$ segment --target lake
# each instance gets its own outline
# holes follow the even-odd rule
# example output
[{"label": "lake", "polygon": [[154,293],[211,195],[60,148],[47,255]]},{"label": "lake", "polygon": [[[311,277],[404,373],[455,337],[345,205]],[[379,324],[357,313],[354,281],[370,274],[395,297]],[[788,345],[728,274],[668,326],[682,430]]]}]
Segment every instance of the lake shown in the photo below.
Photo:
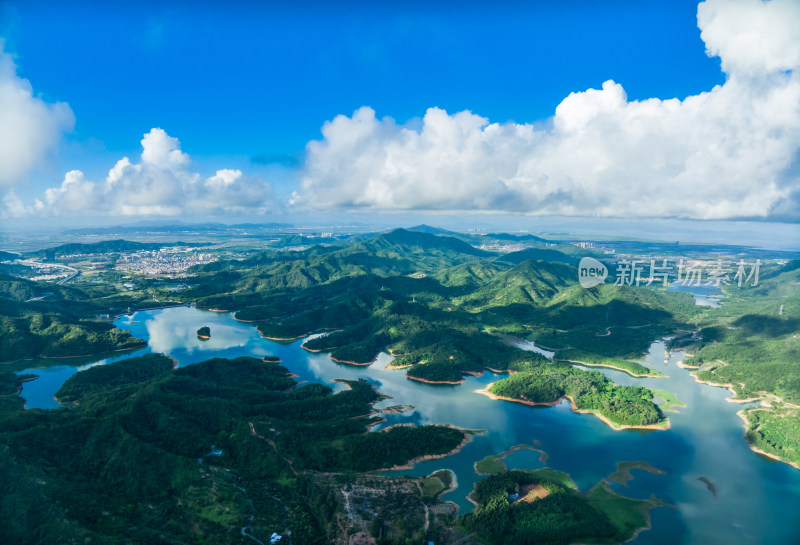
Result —
[{"label": "lake", "polygon": [[[652,510],[652,529],[639,534],[636,544],[800,544],[800,471],[752,452],[743,439],[743,421],[735,414],[743,405],[725,401],[732,395],[727,389],[698,384],[686,370],[677,366],[682,354],[666,355],[664,342],[654,342],[645,362],[669,377],[665,378],[634,378],[619,371],[603,370],[604,374],[619,384],[640,385],[673,392],[688,406],[668,414],[673,427],[664,431],[614,431],[592,415],[572,413],[568,401],[552,407],[532,407],[516,403],[495,401],[474,392],[501,377],[488,373],[453,386],[430,385],[407,379],[403,371],[385,368],[391,357],[383,353],[372,366],[352,366],[334,363],[326,354],[315,354],[301,349],[302,340],[285,345],[262,339],[253,324],[236,321],[231,313],[204,312],[187,306],[139,312],[119,318],[114,324],[149,342],[147,348],[110,357],[36,362],[20,372],[39,375],[38,379],[24,383],[22,394],[29,409],[51,409],[59,406],[52,397],[66,379],[85,368],[151,352],[168,353],[182,367],[214,357],[277,355],[299,381],[322,382],[338,390],[344,387],[332,380],[365,378],[391,399],[382,400],[376,407],[407,404],[416,408],[400,415],[386,415],[387,421],[374,429],[398,423],[449,424],[471,429],[485,429],[487,434],[476,436],[462,451],[450,457],[417,464],[413,469],[388,474],[426,475],[444,467],[455,471],[460,487],[443,498],[459,504],[462,513],[473,509],[466,497],[479,477],[472,466],[487,455],[506,451],[515,445],[539,443],[548,456],[546,463],[539,462],[539,453],[521,450],[505,458],[510,468],[534,469],[547,466],[569,473],[584,492],[614,471],[619,461],[644,461],[667,472],[662,476],[635,470],[628,487],[614,484],[613,489],[629,497],[646,498],[653,494],[676,508],[663,507]],[[203,342],[196,337],[197,328],[206,325],[211,328],[211,338]],[[716,496],[708,489],[701,476],[715,485]]]}]

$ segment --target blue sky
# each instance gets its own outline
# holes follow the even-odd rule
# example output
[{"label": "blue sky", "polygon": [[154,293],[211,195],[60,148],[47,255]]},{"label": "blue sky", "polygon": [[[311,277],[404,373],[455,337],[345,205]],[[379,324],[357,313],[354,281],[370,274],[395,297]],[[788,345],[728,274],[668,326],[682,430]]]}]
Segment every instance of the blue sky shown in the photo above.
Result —
[{"label": "blue sky", "polygon": [[255,2],[209,3],[147,3],[132,5],[92,2],[82,5],[34,1],[7,4],[15,15],[7,45],[17,56],[20,75],[30,80],[46,100],[68,102],[76,116],[74,141],[99,140],[112,152],[135,153],[141,134],[157,126],[176,136],[196,161],[205,156],[246,156],[264,160],[296,160],[308,140],[319,138],[322,122],[366,105],[401,122],[421,115],[432,105],[451,111],[469,110],[496,121],[532,122],[549,118],[561,100],[571,92],[597,86],[609,78],[623,84],[630,98],[683,98],[725,81],[717,60],[706,57],[695,18],[696,2],[670,0],[658,2],[541,2],[502,4],[448,2],[433,8],[423,3],[403,2],[366,6],[355,3],[341,7],[309,2],[283,7]]},{"label": "blue sky", "polygon": [[[522,213],[587,213],[581,196],[593,197],[592,188],[573,187],[567,204],[549,208],[553,195],[530,197],[528,189],[545,178],[563,186],[580,175],[539,164],[536,171],[486,172],[474,184],[454,188],[455,194],[418,201],[398,195],[360,199],[370,182],[386,178],[387,162],[375,166],[375,172],[341,172],[341,163],[356,162],[379,137],[386,137],[385,146],[369,151],[369,157],[397,147],[403,128],[423,134],[435,121],[424,117],[430,108],[444,109],[450,117],[465,110],[485,120],[459,126],[459,130],[483,131],[488,124],[529,128],[537,133],[524,142],[532,147],[552,129],[555,110],[569,95],[595,89],[625,97],[619,109],[651,99],[684,101],[723,85],[732,75],[724,73],[719,56],[708,56],[698,23],[696,2],[681,1],[477,3],[444,1],[432,7],[421,2],[363,3],[324,3],[184,2],[90,3],[86,6],[28,0],[2,3],[0,33],[16,68],[16,78],[30,82],[33,99],[49,104],[66,103],[74,116],[74,125],[62,124],[59,143],[50,146],[35,165],[16,177],[11,188],[26,208],[48,188],[60,187],[68,171],[80,170],[88,181],[102,185],[108,172],[124,155],[137,164],[143,135],[158,127],[180,144],[163,141],[191,157],[191,172],[210,179],[219,169],[232,169],[269,184],[274,205],[251,214],[293,209],[470,210]],[[796,161],[792,159],[775,175],[776,198],[747,209],[730,205],[704,218],[697,210],[686,215],[703,219],[776,215],[789,220],[796,209],[777,202],[797,193]],[[371,131],[365,146],[334,157],[325,155],[356,120],[355,111],[365,106],[374,111],[374,124],[366,114],[361,125]],[[723,18],[727,1],[716,0],[709,21],[722,51],[735,35],[741,18]],[[326,150],[307,156],[308,142],[323,139],[322,125],[344,115],[339,131],[324,139]],[[347,198],[314,200],[318,187],[339,187]],[[497,179],[507,188],[485,202],[473,195],[491,193]],[[625,215],[611,203],[603,203],[604,216]],[[792,76],[793,57],[779,65]],[[675,208],[653,213],[664,218],[676,215]],[[366,181],[359,187],[343,187],[361,176]],[[507,206],[524,194],[522,209]],[[791,22],[793,1],[781,16]],[[458,175],[459,163],[440,176]],[[139,208],[128,215],[147,215],[148,208]],[[402,179],[390,179],[387,185],[407,183]],[[733,66],[744,66],[732,52]],[[511,158],[522,165],[528,155]],[[385,125],[385,116],[393,118],[395,125]],[[793,135],[794,125],[780,129]],[[748,199],[747,191],[731,199]],[[619,164],[619,155],[604,158]],[[414,148],[432,144],[425,139]],[[650,176],[636,172],[636,180]]]}]

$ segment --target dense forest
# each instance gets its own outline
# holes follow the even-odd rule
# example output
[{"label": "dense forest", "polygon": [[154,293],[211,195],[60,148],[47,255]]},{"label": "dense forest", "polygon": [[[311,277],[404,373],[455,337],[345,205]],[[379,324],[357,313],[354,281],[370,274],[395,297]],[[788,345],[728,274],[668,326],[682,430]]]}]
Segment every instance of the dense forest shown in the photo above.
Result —
[{"label": "dense forest", "polygon": [[692,356],[685,361],[688,365],[701,367],[695,374],[701,380],[730,386],[738,399],[762,399],[768,407],[744,412],[748,423],[747,438],[756,446],[769,453],[800,465],[800,412],[793,407],[800,405],[800,294],[800,261],[793,261],[779,268],[767,270],[762,276],[758,285],[741,289],[725,287],[726,299],[724,305],[703,316],[696,333],[677,338],[672,342],[674,348],[682,348]]},{"label": "dense forest", "polygon": [[76,356],[143,347],[144,341],[132,337],[129,332],[118,329],[106,321],[96,319],[99,313],[109,313],[108,303],[120,310],[126,302],[135,305],[140,302],[131,297],[119,296],[113,289],[102,293],[100,288],[90,291],[77,288],[52,285],[45,286],[36,282],[0,275],[0,362],[37,357],[57,357]]},{"label": "dense forest", "polygon": [[580,370],[568,365],[551,364],[542,366],[528,366],[516,373],[493,384],[489,391],[493,394],[502,397],[540,403],[552,402],[564,396],[569,396],[578,410],[588,411],[605,417],[614,423],[629,426],[651,426],[657,424],[666,424],[666,420],[657,405],[653,404],[653,392],[647,388],[631,386],[618,386],[598,372],[589,372]]},{"label": "dense forest", "polygon": [[[369,432],[371,406],[381,396],[364,381],[350,382],[349,389],[335,394],[319,383],[298,387],[285,368],[253,358],[217,359],[178,369],[163,355],[149,355],[89,369],[70,378],[56,395],[71,407],[48,411],[6,408],[0,416],[0,471],[3,486],[1,536],[8,543],[75,542],[98,543],[239,543],[241,527],[263,541],[274,531],[291,534],[298,543],[327,543],[336,510],[335,493],[328,489],[309,490],[316,482],[310,470],[329,472],[362,472],[402,463],[421,455],[447,453],[462,442],[466,434],[453,428],[437,426],[391,428],[388,432]],[[17,388],[11,381],[2,392]]]},{"label": "dense forest", "polygon": [[[656,500],[633,500],[618,496],[601,484],[585,494],[579,492],[565,475],[550,471],[528,471],[512,470],[487,477],[477,483],[471,496],[478,506],[473,512],[463,517],[462,524],[491,544],[521,544],[564,545],[577,542],[606,543],[617,543],[630,539],[634,531],[645,524],[647,509],[662,504]],[[609,504],[626,502],[626,508],[638,519],[634,522],[618,520]],[[606,502],[595,501],[599,495],[605,496]]]},{"label": "dense forest", "polygon": [[[648,389],[616,385],[600,373],[574,368],[571,362],[616,368],[634,375],[658,376],[657,371],[637,361],[655,339],[675,335],[668,347],[685,349],[701,380],[730,385],[738,398],[760,398],[770,405],[745,410],[748,441],[769,454],[800,463],[800,340],[800,262],[765,267],[759,285],[740,290],[727,285],[725,302],[720,308],[697,308],[691,295],[657,287],[602,285],[587,290],[576,284],[575,262],[592,251],[527,235],[484,236],[402,229],[293,251],[260,251],[244,259],[217,262],[192,268],[186,289],[172,293],[158,278],[128,277],[123,288],[121,275],[110,270],[99,285],[78,278],[64,285],[0,277],[0,360],[69,356],[143,347],[143,342],[114,327],[107,318],[130,309],[194,302],[201,308],[234,310],[238,319],[251,322],[265,338],[296,339],[320,332],[302,346],[347,363],[368,364],[385,350],[409,378],[436,383],[460,383],[465,373],[511,372],[491,387],[493,395],[544,404],[568,395],[577,410],[592,412],[624,426],[664,426],[668,423]],[[299,385],[273,357],[209,361],[176,370],[165,356],[150,355],[78,372],[56,394],[68,409],[23,411],[18,391],[26,377],[0,372],[0,480],[2,488],[0,535],[4,542],[133,543],[241,543],[249,536],[265,542],[272,531],[292,533],[294,543],[325,543],[348,532],[340,504],[343,491],[363,493],[363,501],[383,489],[386,510],[375,517],[375,531],[386,543],[431,537],[417,529],[429,497],[417,480],[385,479],[364,473],[404,463],[420,455],[445,455],[465,440],[466,432],[445,426],[394,427],[384,432],[366,432],[379,418],[371,408],[381,395],[365,381],[352,382],[339,394],[320,384]],[[473,497],[481,507],[460,521],[490,543],[620,542],[643,522],[645,504],[621,498],[600,484],[584,495],[542,473],[509,472],[479,481]],[[530,244],[526,250],[499,255],[476,247],[488,241]],[[90,247],[64,246],[54,253],[120,251],[120,240]],[[622,524],[602,508],[614,502],[637,514],[633,523]],[[516,347],[509,337],[528,340],[555,353],[553,359]],[[283,242],[307,246],[321,241],[298,235]],[[527,501],[509,500],[509,494],[536,491]]]}]

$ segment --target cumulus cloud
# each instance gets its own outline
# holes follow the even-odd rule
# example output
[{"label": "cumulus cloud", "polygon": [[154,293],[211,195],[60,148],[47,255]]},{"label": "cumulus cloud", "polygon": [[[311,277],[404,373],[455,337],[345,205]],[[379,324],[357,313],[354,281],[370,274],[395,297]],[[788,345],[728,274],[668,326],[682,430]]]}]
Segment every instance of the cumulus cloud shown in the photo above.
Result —
[{"label": "cumulus cloud", "polygon": [[300,190],[293,195],[292,203],[301,208],[353,207],[393,210],[480,210],[544,214],[637,217],[683,217],[703,219],[754,217],[800,218],[800,164],[800,5],[794,0],[708,0],[698,6],[698,24],[709,55],[720,56],[727,78],[725,84],[686,99],[629,101],[622,86],[609,79],[599,88],[571,94],[560,103],[547,129],[527,124],[497,124],[468,111],[452,114],[432,107],[415,126],[400,126],[389,118],[378,119],[371,108],[360,108],[351,117],[339,116],[322,126],[323,140],[309,142]]},{"label": "cumulus cloud", "polygon": [[22,181],[28,171],[54,149],[64,132],[72,129],[75,120],[70,107],[64,103],[50,104],[35,96],[28,80],[18,77],[14,60],[11,54],[4,51],[4,40],[0,38],[0,186],[10,186]]},{"label": "cumulus cloud", "polygon": [[222,169],[209,178],[191,171],[189,156],[180,150],[180,142],[159,128],[154,128],[142,138],[141,162],[134,163],[126,156],[116,163],[102,183],[88,180],[82,171],[75,170],[68,172],[60,186],[48,189],[34,202],[33,211],[40,215],[74,215],[78,213],[127,216],[172,216],[184,214],[215,215],[234,213],[263,213],[276,208],[271,186],[263,180],[247,177],[239,170]]}]

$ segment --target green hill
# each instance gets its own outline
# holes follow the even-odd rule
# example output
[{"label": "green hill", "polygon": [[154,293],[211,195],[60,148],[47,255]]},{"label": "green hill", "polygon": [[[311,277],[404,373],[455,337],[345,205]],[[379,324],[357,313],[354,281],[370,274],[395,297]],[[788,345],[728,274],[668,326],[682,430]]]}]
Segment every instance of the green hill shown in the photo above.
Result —
[{"label": "green hill", "polygon": [[502,263],[487,261],[474,261],[463,264],[447,268],[435,273],[434,278],[444,286],[465,287],[475,288],[481,285],[501,272],[507,270],[508,266]]},{"label": "green hill", "polygon": [[557,250],[546,248],[529,248],[524,250],[506,254],[496,259],[499,262],[514,264],[518,264],[528,260],[533,261],[558,262],[572,265],[576,265],[581,260],[577,257]]},{"label": "green hill", "polygon": [[499,273],[493,276],[469,295],[460,300],[462,304],[476,307],[495,306],[504,306],[514,304],[530,304],[539,305],[544,304],[562,289],[576,282],[576,269],[561,263],[549,263],[541,261],[525,261],[510,269]]},{"label": "green hill", "polygon": [[[109,313],[109,306],[114,306],[118,309],[136,305],[140,302],[133,296],[117,296],[111,286],[97,287],[90,291],[71,286],[39,283],[0,274],[0,363],[38,357],[61,357],[87,355],[123,349],[144,347],[145,343],[107,322],[94,320],[98,313]],[[97,297],[102,294],[110,297]]]},{"label": "green hill", "polygon": [[407,231],[427,233],[437,235],[457,236],[459,233],[440,228],[435,227],[424,224],[421,224],[416,226],[407,228]]},{"label": "green hill", "polygon": [[456,260],[462,262],[471,258],[480,257],[489,257],[495,254],[478,249],[459,239],[449,236],[438,236],[430,233],[410,231],[403,229],[396,229],[391,232],[379,235],[369,240],[354,245],[349,249],[354,252],[367,251],[379,256],[400,256],[411,258],[416,254],[420,258],[424,258],[425,262],[430,262],[434,259]]},{"label": "green hill", "polygon": [[159,242],[155,243],[145,243],[132,241],[128,241],[123,239],[101,241],[92,243],[69,243],[29,253],[31,255],[41,257],[52,255],[56,257],[80,254],[95,254],[138,251],[145,250],[157,250],[165,247],[182,246],[195,246],[202,245],[202,243],[193,243],[175,242],[163,243]]},{"label": "green hill", "polygon": [[[363,472],[400,464],[420,455],[448,453],[466,439],[463,431],[443,426],[401,427],[382,433],[368,433],[373,404],[382,398],[366,381],[348,382],[349,389],[335,394],[327,386],[312,384],[299,388],[285,367],[254,358],[216,359],[177,369],[165,355],[149,355],[89,369],[70,378],[56,395],[71,402],[70,410],[35,411],[10,410],[0,413],[0,481],[4,484],[1,506],[3,542],[23,545],[48,542],[113,544],[122,543],[243,543],[242,528],[259,541],[267,542],[272,532],[291,534],[293,542],[315,544],[335,542],[341,531],[336,524],[337,502],[348,481],[323,479],[316,472]],[[418,500],[409,492],[397,498],[408,509]],[[376,487],[394,486],[394,480],[376,477]]]}]

